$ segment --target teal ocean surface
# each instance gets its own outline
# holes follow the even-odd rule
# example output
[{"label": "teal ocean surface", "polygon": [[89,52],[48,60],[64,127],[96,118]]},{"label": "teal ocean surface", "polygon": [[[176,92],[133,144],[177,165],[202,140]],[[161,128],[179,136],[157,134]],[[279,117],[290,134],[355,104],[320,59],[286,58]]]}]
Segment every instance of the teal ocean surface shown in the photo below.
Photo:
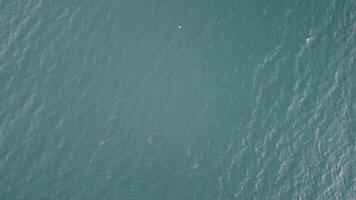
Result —
[{"label": "teal ocean surface", "polygon": [[330,200],[356,200],[356,0],[273,0],[179,0],[171,1],[153,0],[149,1],[137,0],[0,0],[0,200],[251,200]]}]

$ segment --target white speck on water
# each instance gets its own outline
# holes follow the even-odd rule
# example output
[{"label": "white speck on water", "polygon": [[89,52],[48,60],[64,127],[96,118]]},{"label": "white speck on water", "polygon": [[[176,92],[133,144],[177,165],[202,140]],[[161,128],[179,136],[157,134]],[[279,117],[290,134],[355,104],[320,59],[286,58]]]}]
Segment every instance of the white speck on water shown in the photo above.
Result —
[{"label": "white speck on water", "polygon": [[314,40],[316,38],[313,36],[311,37],[309,37],[305,39],[306,44],[308,44]]},{"label": "white speck on water", "polygon": [[187,152],[188,157],[191,157],[192,156],[191,147],[188,147]]},{"label": "white speck on water", "polygon": [[99,144],[101,146],[110,141],[112,139],[110,138],[106,138],[106,139],[101,141]]},{"label": "white speck on water", "polygon": [[182,26],[180,25],[178,25],[178,29],[182,29]]},{"label": "white speck on water", "polygon": [[156,130],[152,135],[150,135],[147,139],[150,144],[153,144],[154,143],[154,139],[158,133]]},{"label": "white speck on water", "polygon": [[199,167],[198,161],[195,160],[193,164],[192,169],[195,169]]}]

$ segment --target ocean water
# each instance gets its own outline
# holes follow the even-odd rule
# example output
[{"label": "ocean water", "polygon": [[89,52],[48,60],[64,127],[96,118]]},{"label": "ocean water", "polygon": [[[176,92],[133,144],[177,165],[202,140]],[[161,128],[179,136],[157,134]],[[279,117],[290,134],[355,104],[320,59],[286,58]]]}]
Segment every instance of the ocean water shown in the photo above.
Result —
[{"label": "ocean water", "polygon": [[169,1],[107,0],[103,1],[85,0],[0,0],[0,200],[238,200],[261,199],[326,200],[330,199],[347,200],[356,199],[356,0],[345,0],[302,1],[298,0],[183,0]]}]

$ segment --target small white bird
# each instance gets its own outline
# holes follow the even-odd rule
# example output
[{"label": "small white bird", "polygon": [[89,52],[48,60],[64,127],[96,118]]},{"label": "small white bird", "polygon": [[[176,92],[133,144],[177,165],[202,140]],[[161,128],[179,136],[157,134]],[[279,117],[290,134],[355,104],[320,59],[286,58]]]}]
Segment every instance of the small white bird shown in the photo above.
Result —
[{"label": "small white bird", "polygon": [[315,38],[314,36],[310,37],[305,39],[306,44],[308,44],[312,42]]},{"label": "small white bird", "polygon": [[106,138],[106,139],[101,141],[99,144],[101,146],[110,141],[112,139],[110,138]]}]

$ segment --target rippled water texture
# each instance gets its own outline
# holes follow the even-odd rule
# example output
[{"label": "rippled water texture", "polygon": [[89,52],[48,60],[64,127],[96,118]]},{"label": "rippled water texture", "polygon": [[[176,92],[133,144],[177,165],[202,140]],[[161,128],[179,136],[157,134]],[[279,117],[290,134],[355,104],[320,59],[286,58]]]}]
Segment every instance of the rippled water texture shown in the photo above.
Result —
[{"label": "rippled water texture", "polygon": [[174,200],[293,199],[340,200],[356,198],[356,0],[345,0],[302,1],[296,0],[183,0],[169,1],[107,0],[103,1],[85,0],[0,0],[0,200],[114,200]]}]

